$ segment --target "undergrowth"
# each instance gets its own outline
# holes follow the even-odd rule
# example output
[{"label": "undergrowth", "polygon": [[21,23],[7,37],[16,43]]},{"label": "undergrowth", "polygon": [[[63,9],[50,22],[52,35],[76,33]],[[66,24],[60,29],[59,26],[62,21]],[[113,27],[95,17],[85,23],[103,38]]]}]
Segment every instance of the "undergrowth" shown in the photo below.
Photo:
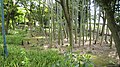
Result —
[{"label": "undergrowth", "polygon": [[[23,36],[21,35],[7,35],[6,38],[6,42],[7,44],[11,44],[20,45],[23,39]],[[0,34],[0,44],[3,44],[3,38]]]},{"label": "undergrowth", "polygon": [[[23,39],[26,35],[25,33],[27,33],[25,31],[15,30],[16,31],[11,30],[9,33],[9,35],[6,35],[6,43],[9,44],[20,45]],[[0,35],[0,44],[3,44],[3,37],[4,36]]]},{"label": "undergrowth", "polygon": [[65,53],[64,55],[60,55],[57,51],[51,50],[52,49],[38,51],[36,50],[25,50],[25,49],[15,45],[8,45],[9,56],[5,59],[7,60],[4,60],[3,55],[3,49],[1,45],[0,48],[0,55],[1,53],[0,60],[1,58],[0,62],[0,66],[7,67],[94,67],[93,63],[90,60],[90,55],[82,55],[70,53]]}]

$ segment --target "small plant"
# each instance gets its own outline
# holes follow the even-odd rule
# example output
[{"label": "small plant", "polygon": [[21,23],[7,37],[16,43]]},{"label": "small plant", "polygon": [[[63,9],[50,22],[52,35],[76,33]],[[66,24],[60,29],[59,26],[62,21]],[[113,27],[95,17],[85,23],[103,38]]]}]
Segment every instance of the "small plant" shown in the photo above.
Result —
[{"label": "small plant", "polygon": [[64,59],[60,60],[58,60],[54,66],[55,67],[94,67],[93,63],[90,61],[91,55],[87,54],[81,55],[73,53],[65,53],[64,55]]}]

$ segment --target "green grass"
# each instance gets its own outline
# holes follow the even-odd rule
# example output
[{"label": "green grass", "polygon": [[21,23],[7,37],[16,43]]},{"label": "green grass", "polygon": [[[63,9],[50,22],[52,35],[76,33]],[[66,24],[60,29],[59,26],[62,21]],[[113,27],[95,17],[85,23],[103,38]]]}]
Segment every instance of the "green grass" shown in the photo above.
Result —
[{"label": "green grass", "polygon": [[[6,43],[9,44],[19,45],[23,42],[22,41],[26,35],[26,32],[24,31],[18,30],[12,31],[14,30],[10,30],[9,35],[6,35]],[[4,36],[0,35],[0,44],[3,44],[3,37]]]},{"label": "green grass", "polygon": [[27,50],[27,51],[24,49],[18,46],[12,45],[8,45],[8,48],[9,54],[8,58],[6,58],[5,62],[2,55],[4,54],[2,54],[3,52],[2,53],[3,50],[1,45],[0,50],[0,55],[1,53],[0,60],[1,58],[0,62],[0,66],[3,66],[8,67],[6,66],[11,67],[50,67],[56,62],[61,59],[62,59],[62,56],[58,54],[58,52],[51,50],[35,51],[37,50]]},{"label": "green grass", "polygon": [[[103,67],[109,64],[116,64],[118,62],[116,60],[107,56],[95,56],[92,60],[96,65],[97,67],[101,67],[99,66]],[[98,59],[99,59],[99,60],[98,61]]]},{"label": "green grass", "polygon": [[[20,45],[21,44],[24,37],[21,35],[7,35],[6,38],[6,42],[7,44],[11,44]],[[0,37],[0,44],[3,44],[3,38],[1,34]]]},{"label": "green grass", "polygon": [[[92,65],[90,60],[89,62],[90,56],[88,55],[82,55],[84,56],[79,55],[75,57],[76,56],[72,56],[74,55],[70,53],[66,53],[65,55],[60,55],[57,51],[49,49],[47,50],[31,50],[33,49],[29,50],[24,50],[26,49],[19,47],[21,46],[13,45],[8,45],[8,49],[9,55],[6,59],[7,60],[4,60],[3,55],[3,49],[1,44],[0,49],[0,66],[9,67],[79,67],[77,66],[81,65],[81,67],[85,67],[85,66],[89,67],[93,67],[93,65]],[[78,60],[75,60],[76,59]]]}]

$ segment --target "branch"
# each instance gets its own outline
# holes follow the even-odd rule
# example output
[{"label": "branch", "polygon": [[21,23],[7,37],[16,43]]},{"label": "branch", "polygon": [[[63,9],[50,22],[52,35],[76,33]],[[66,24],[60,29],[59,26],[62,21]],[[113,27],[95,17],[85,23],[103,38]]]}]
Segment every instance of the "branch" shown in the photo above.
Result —
[{"label": "branch", "polygon": [[19,0],[15,3],[15,5],[18,4]]},{"label": "branch", "polygon": [[57,0],[54,1],[59,2],[57,3],[61,4],[61,2]]}]

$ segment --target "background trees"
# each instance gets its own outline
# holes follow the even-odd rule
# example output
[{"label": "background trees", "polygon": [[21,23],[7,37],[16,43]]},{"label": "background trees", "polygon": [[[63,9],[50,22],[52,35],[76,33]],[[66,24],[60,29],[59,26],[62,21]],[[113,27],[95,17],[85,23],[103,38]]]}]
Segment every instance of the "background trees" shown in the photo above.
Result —
[{"label": "background trees", "polygon": [[[16,31],[25,31],[24,36],[22,40],[22,45],[26,45],[27,43],[27,46],[32,44],[32,48],[34,46],[40,47],[38,45],[46,46],[46,44],[48,48],[57,48],[64,51],[60,51],[63,52],[63,53],[68,51],[67,50],[70,52],[73,52],[77,50],[77,49],[82,50],[81,47],[85,47],[82,49],[88,50],[88,52],[90,52],[94,51],[96,47],[100,48],[103,46],[110,45],[108,46],[112,49],[113,48],[115,42],[115,47],[116,45],[118,55],[120,56],[120,41],[119,43],[120,37],[120,30],[119,25],[120,27],[119,20],[119,6],[119,0],[73,0],[27,0],[28,1],[20,0],[15,1],[13,0],[9,1],[5,0],[5,4],[4,2],[5,8],[5,18],[6,32],[10,34],[11,34],[11,31],[15,31],[14,35],[15,33],[17,36]],[[114,42],[113,40],[114,38]]]}]

